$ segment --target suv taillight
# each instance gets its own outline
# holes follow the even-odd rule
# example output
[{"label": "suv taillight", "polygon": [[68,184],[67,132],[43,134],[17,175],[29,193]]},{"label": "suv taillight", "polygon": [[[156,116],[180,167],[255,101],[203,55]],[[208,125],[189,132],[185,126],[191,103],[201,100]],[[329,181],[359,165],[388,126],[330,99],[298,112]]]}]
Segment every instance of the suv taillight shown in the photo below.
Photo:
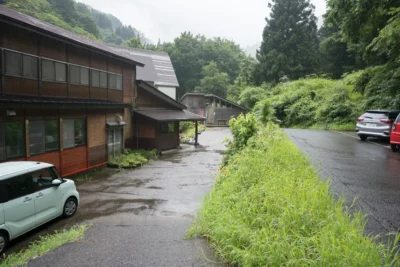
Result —
[{"label": "suv taillight", "polygon": [[358,117],[357,122],[361,122],[365,120],[361,118],[359,118]]},{"label": "suv taillight", "polygon": [[392,121],[387,119],[383,119],[379,121],[386,124],[390,124],[391,122]]}]

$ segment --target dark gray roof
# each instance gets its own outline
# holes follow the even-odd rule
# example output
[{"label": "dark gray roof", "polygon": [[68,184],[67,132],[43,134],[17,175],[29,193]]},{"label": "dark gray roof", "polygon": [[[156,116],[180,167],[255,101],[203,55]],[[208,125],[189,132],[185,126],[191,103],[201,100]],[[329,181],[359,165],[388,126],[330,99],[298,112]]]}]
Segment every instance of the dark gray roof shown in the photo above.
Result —
[{"label": "dark gray roof", "polygon": [[11,23],[21,27],[25,27],[45,35],[76,45],[91,49],[103,54],[107,54],[108,55],[127,62],[132,63],[139,66],[143,66],[144,64],[138,60],[135,59],[125,53],[119,53],[114,49],[111,48],[107,45],[91,39],[81,35],[76,34],[67,30],[63,29],[30,16],[8,8],[0,4],[0,20],[1,20],[7,23]]},{"label": "dark gray roof", "polygon": [[159,90],[155,88],[150,84],[141,80],[137,80],[137,85],[141,88],[145,90],[154,96],[164,101],[177,108],[178,109],[187,109],[187,107],[179,102],[173,99]]},{"label": "dark gray roof", "polygon": [[141,110],[133,110],[134,113],[144,116],[157,121],[204,121],[207,119],[206,118],[196,114],[190,112],[185,110],[180,110],[158,109],[143,109]]},{"label": "dark gray roof", "polygon": [[195,92],[191,93],[187,93],[183,95],[179,101],[181,102],[185,97],[190,96],[200,96],[209,97],[213,97],[237,107],[244,110],[248,111],[248,109],[236,103],[213,94],[202,93],[198,93]]},{"label": "dark gray roof", "polygon": [[168,54],[163,52],[153,51],[117,46],[111,46],[111,48],[118,53],[123,53],[130,56],[132,60],[136,60],[141,62],[145,64],[144,68],[137,68],[137,79],[149,82],[153,82],[157,86],[164,86],[179,87],[179,83],[177,78],[170,58]]}]

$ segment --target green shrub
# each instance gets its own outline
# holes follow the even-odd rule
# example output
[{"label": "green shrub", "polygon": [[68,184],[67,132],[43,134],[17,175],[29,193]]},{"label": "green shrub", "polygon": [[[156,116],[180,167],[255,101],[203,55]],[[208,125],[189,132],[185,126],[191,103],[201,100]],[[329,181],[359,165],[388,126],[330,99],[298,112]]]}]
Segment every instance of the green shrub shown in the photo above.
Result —
[{"label": "green shrub", "polygon": [[[195,135],[195,123],[193,122],[181,122],[180,125],[180,130],[181,136],[180,134],[181,142],[184,142],[182,143],[189,142]],[[198,124],[198,132],[206,130],[206,126],[202,124]]]},{"label": "green shrub", "polygon": [[141,149],[135,150],[125,149],[123,153],[109,160],[109,164],[112,165],[118,166],[120,168],[133,168],[147,163],[152,160],[156,159],[158,156],[158,152],[155,150],[145,150]]},{"label": "green shrub", "polygon": [[227,149],[224,154],[223,160],[222,161],[222,165],[226,165],[228,162],[230,157],[235,154],[246,146],[248,141],[251,137],[255,135],[258,129],[258,124],[256,115],[253,113],[249,113],[245,115],[243,113],[236,118],[232,118],[229,122],[230,129],[232,134],[233,138],[232,140],[226,140]]},{"label": "green shrub", "polygon": [[221,169],[214,188],[205,199],[194,224],[190,229],[189,236],[198,235],[206,237],[222,258],[240,266],[399,266],[399,257],[392,250],[375,239],[364,235],[365,217],[363,213],[350,213],[342,199],[337,201],[329,194],[329,182],[322,182],[308,160],[277,126],[270,124],[265,128],[261,129],[258,134],[247,141],[248,145],[237,153],[232,155],[228,165]]}]

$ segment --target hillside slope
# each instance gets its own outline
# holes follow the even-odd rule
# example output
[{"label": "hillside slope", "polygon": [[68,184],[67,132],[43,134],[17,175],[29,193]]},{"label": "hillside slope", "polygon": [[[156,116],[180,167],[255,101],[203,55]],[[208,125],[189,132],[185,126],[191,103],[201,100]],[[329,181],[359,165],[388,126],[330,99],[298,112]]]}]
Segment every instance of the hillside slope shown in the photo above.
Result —
[{"label": "hillside slope", "polygon": [[0,3],[18,11],[32,16],[57,26],[79,34],[84,35],[92,39],[102,40],[107,43],[114,44],[121,44],[126,41],[138,36],[145,42],[150,42],[140,31],[131,26],[126,26],[116,17],[110,14],[104,13],[87,5],[70,0],[2,0]]}]

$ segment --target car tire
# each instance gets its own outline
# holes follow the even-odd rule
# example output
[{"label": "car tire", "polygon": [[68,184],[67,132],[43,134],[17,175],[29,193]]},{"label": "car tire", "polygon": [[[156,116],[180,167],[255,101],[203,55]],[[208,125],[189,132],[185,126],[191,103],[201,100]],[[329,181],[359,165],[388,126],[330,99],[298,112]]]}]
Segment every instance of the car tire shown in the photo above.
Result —
[{"label": "car tire", "polygon": [[368,136],[363,135],[359,135],[359,137],[362,141],[366,141],[367,137]]},{"label": "car tire", "polygon": [[391,143],[391,148],[393,152],[398,152],[400,149],[400,145],[392,144]]},{"label": "car tire", "polygon": [[64,205],[63,212],[63,217],[66,218],[72,217],[76,212],[78,204],[76,199],[73,197],[69,197],[71,198],[68,198]]},{"label": "car tire", "polygon": [[6,247],[8,242],[8,237],[6,233],[2,232],[0,232],[0,254],[2,254]]}]

